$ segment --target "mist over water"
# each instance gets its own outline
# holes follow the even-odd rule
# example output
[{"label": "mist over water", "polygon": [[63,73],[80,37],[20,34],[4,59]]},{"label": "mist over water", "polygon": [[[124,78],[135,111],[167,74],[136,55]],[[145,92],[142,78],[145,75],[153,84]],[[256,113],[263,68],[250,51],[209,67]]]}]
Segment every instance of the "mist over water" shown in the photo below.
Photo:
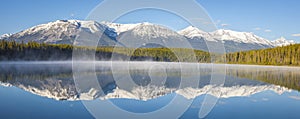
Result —
[{"label": "mist over water", "polygon": [[[251,85],[252,82],[254,85],[259,84],[278,85],[287,88],[287,89],[300,90],[300,68],[294,67],[266,66],[235,65],[226,65],[226,70],[224,74],[212,71],[218,69],[219,64],[210,64],[188,63],[155,62],[133,62],[111,61],[106,61],[86,62],[80,61],[82,62],[76,62],[82,68],[75,72],[81,75],[89,75],[96,74],[97,82],[104,91],[102,95],[100,90],[100,92],[94,94],[92,98],[97,98],[107,94],[109,92],[113,92],[118,86],[118,89],[125,89],[129,92],[138,87],[153,87],[168,88],[169,92],[165,93],[170,93],[177,90],[191,87],[195,89],[199,89],[209,85],[222,87],[247,84]],[[13,87],[15,83],[23,82],[29,85],[28,82],[34,83],[35,80],[42,81],[63,82],[67,81],[68,85],[72,86],[73,92],[77,92],[75,88],[73,62],[69,61],[57,61],[53,62],[1,62],[0,71],[1,83],[11,84]],[[225,79],[224,85],[219,85],[211,84],[212,75],[223,75]],[[84,88],[88,93],[92,87],[98,89],[92,85],[88,85]],[[192,83],[197,82],[197,85],[187,83],[185,84],[181,84],[183,80],[187,80]],[[199,72],[195,72],[194,69],[188,68],[196,65]],[[83,79],[78,81],[83,83],[90,79]],[[80,99],[80,94],[73,94],[76,98]],[[58,86],[53,84],[53,87],[60,87],[65,85]],[[244,79],[242,80],[234,80],[236,79]],[[85,91],[80,93],[86,93]]]},{"label": "mist over water", "polygon": [[[2,85],[0,89],[1,96],[10,96],[15,98],[16,102],[20,101],[14,93],[9,94],[1,92],[1,90],[8,92],[16,90],[21,94],[25,93],[27,98],[28,97],[47,102],[51,102],[57,105],[62,105],[63,100],[67,100],[66,104],[77,105],[75,109],[79,110],[78,100],[87,101],[111,101],[113,104],[121,109],[136,113],[148,113],[160,109],[169,104],[176,95],[181,97],[185,100],[194,100],[191,106],[184,114],[181,118],[193,118],[198,116],[195,110],[199,110],[201,106],[199,106],[204,100],[205,95],[217,96],[221,97],[212,113],[208,117],[212,118],[222,116],[229,116],[219,112],[226,111],[221,108],[232,108],[233,105],[238,110],[243,107],[234,103],[234,100],[244,101],[243,104],[254,106],[253,102],[244,102],[248,100],[255,100],[258,102],[264,101],[267,105],[263,108],[259,108],[270,115],[272,113],[264,110],[279,108],[277,104],[288,101],[294,105],[289,105],[289,113],[293,113],[295,117],[300,116],[293,110],[299,110],[300,103],[297,97],[300,97],[299,90],[300,92],[300,68],[296,67],[272,66],[238,65],[226,65],[225,74],[212,71],[214,70],[223,69],[222,64],[177,63],[167,62],[148,62],[144,61],[138,62],[110,61],[96,61],[92,62],[86,61],[75,62],[69,61],[55,61],[53,62],[0,62],[0,84]],[[84,78],[81,80],[74,80],[74,63],[82,69],[75,71],[78,75],[88,76],[95,75],[97,82]],[[213,75],[225,76],[225,81],[223,85],[215,85],[210,83]],[[182,84],[180,83],[185,80],[192,83],[197,82],[196,86],[188,83]],[[51,105],[45,105],[42,107],[36,107],[32,110],[42,110],[39,108],[45,108]],[[76,87],[76,83],[85,83],[84,87]],[[78,115],[87,115],[85,111],[79,111]],[[195,66],[199,68],[198,72],[194,69],[190,66]],[[25,105],[19,108],[30,108]],[[72,114],[70,110],[66,115]],[[265,116],[252,116],[262,118]],[[28,103],[34,103],[27,99]],[[279,111],[273,109],[273,113]],[[9,100],[7,97],[2,100]],[[254,112],[247,111],[249,114]],[[282,118],[282,115],[277,116]],[[228,103],[232,105],[225,105]]]}]

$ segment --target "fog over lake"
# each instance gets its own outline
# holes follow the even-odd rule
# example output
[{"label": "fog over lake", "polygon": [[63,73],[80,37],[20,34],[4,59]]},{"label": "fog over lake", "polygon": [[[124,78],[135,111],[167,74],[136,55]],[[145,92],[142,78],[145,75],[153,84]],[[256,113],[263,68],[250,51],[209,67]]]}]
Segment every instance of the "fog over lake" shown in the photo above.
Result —
[{"label": "fog over lake", "polygon": [[[150,62],[120,62],[100,61],[98,62],[0,62],[0,91],[1,99],[0,106],[2,109],[1,114],[3,118],[37,118],[47,116],[47,118],[93,118],[93,117],[85,107],[89,103],[98,102],[96,103],[110,102],[120,109],[135,113],[149,113],[163,108],[167,105],[172,104],[173,99],[180,99],[191,103],[180,118],[198,118],[198,113],[207,96],[211,96],[216,98],[216,104],[206,118],[295,118],[300,116],[298,112],[300,108],[300,67],[271,66],[214,64],[180,63]],[[27,115],[33,111],[37,115]],[[110,109],[110,107],[100,107],[103,109]],[[9,108],[13,106],[19,109]],[[115,115],[112,111],[109,115]]]}]

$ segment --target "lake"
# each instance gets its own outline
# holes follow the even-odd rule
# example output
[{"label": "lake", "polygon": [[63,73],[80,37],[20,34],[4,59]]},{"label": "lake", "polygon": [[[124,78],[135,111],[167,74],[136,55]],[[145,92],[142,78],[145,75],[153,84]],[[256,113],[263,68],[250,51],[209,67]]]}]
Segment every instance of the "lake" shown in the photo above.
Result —
[{"label": "lake", "polygon": [[0,62],[0,93],[1,97],[0,106],[0,118],[29,118],[33,119],[46,118],[59,118],[63,119],[70,118],[157,118],[180,118],[185,119],[205,117],[209,119],[228,118],[264,119],[268,118],[279,119],[285,118],[296,119],[300,117],[300,67],[240,65],[207,64],[187,63],[141,62],[118,62],[101,61],[97,62]]}]

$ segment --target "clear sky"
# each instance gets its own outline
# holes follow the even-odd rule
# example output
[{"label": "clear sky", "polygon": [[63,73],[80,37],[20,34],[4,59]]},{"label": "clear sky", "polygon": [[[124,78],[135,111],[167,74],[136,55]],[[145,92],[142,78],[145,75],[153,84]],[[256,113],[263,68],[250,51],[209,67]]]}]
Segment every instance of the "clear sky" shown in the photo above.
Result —
[{"label": "clear sky", "polygon": [[[299,15],[300,7],[300,0],[197,0],[198,3],[205,9],[219,28],[235,30],[238,31],[253,32],[258,35],[268,39],[273,40],[282,36],[296,41],[300,43],[300,13]],[[91,10],[99,4],[102,0],[2,0],[0,6],[1,21],[0,24],[0,34],[9,33],[14,33],[31,27],[39,24],[62,19],[75,19],[84,20]],[[118,19],[117,22],[125,23],[146,22],[152,22],[169,26],[177,30],[184,28],[188,24],[182,23],[180,19],[175,20],[177,17],[171,14],[155,11],[144,10],[139,12],[131,13],[121,19]]]}]

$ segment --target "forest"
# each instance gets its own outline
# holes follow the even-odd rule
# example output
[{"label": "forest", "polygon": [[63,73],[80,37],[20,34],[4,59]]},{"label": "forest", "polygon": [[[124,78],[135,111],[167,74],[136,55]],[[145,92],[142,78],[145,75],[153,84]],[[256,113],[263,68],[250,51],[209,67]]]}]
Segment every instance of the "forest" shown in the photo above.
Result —
[{"label": "forest", "polygon": [[92,60],[88,58],[94,55],[96,60],[107,60],[130,61],[155,61],[178,62],[199,62],[206,63],[210,61],[210,54],[207,52],[196,50],[180,48],[138,48],[138,49],[119,47],[99,47],[95,48],[74,46],[65,44],[49,44],[33,42],[24,43],[20,43],[13,41],[8,41],[2,40],[0,43],[0,61],[61,61],[72,60],[72,55],[73,51],[79,52],[83,60]]},{"label": "forest", "polygon": [[[72,55],[73,51],[77,51],[81,53],[82,60],[90,60],[89,57],[93,55],[95,56],[95,60],[104,60],[133,61],[154,61],[177,62],[190,62],[209,63],[213,60],[218,63],[241,64],[271,65],[276,65],[299,66],[300,64],[300,44],[291,45],[287,46],[256,50],[237,52],[232,53],[222,54],[211,53],[199,50],[188,49],[182,48],[140,48],[136,49],[132,48],[116,47],[99,47],[95,48],[74,46],[65,44],[49,44],[33,42],[23,43],[24,42],[19,43],[14,41],[8,41],[2,40],[0,43],[0,61],[59,61],[72,60]],[[91,55],[88,53],[94,53]]]},{"label": "forest", "polygon": [[267,49],[255,50],[240,52],[230,53],[226,54],[226,62],[232,64],[248,64],[267,65],[280,65],[295,66],[299,66],[300,64],[300,44],[294,44],[296,45],[292,45],[280,47],[271,48]]}]

